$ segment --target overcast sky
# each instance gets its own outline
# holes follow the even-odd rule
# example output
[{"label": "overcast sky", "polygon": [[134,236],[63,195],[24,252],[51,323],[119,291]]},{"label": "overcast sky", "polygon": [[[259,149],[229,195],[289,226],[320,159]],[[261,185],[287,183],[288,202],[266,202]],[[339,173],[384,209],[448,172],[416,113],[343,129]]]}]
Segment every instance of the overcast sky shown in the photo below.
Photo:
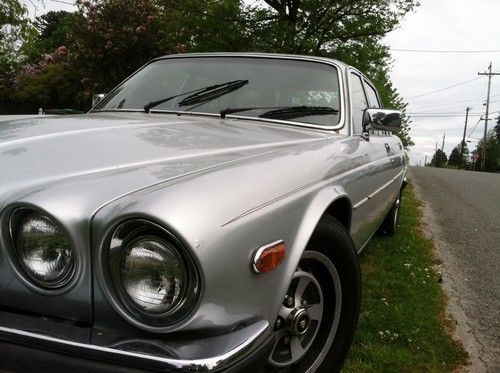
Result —
[{"label": "overcast sky", "polygon": [[[487,76],[480,77],[476,73],[485,71],[491,61],[493,66],[493,71],[500,72],[500,53],[434,53],[391,51],[394,61],[391,76],[394,85],[405,100],[409,103],[408,112],[413,114],[411,135],[415,143],[410,152],[411,164],[422,163],[427,153],[429,162],[435,149],[436,140],[440,148],[444,132],[446,133],[445,152],[449,155],[454,146],[460,143],[463,133],[466,106],[471,107],[467,133],[474,127],[486,109],[483,105],[486,99],[487,85]],[[414,13],[408,14],[401,24],[400,28],[388,34],[384,42],[394,49],[441,50],[473,51],[480,50],[500,50],[500,0],[421,0],[421,4]],[[490,107],[490,118],[497,117],[500,111],[500,76],[492,77]],[[470,150],[474,149],[477,141],[473,140],[483,136],[484,121],[480,121],[471,136]],[[444,91],[426,95],[422,94],[441,89],[476,78],[480,78]],[[425,115],[436,116],[444,114],[456,114],[461,116],[455,117],[421,117]],[[494,121],[490,121],[487,127],[492,128]]]},{"label": "overcast sky", "polygon": [[[461,141],[465,116],[465,107],[471,107],[467,133],[475,127],[473,133],[468,137],[470,150],[474,149],[478,139],[483,136],[484,120],[476,126],[485,109],[484,104],[486,98],[487,78],[477,76],[478,71],[484,72],[492,61],[494,72],[500,72],[500,52],[478,53],[438,53],[391,51],[394,59],[391,77],[395,86],[404,99],[409,103],[408,111],[412,117],[411,136],[415,143],[409,152],[411,164],[423,163],[426,154],[430,162],[437,141],[440,148],[444,132],[446,133],[445,152],[449,155],[452,149]],[[421,4],[414,12],[407,15],[398,29],[387,35],[384,42],[393,49],[456,51],[500,50],[500,0],[420,0]],[[50,0],[42,1],[32,0],[37,6],[36,15],[40,15],[50,10],[74,10],[70,0]],[[490,109],[490,118],[496,118],[500,112],[500,76],[492,77]],[[469,80],[473,81],[432,94],[427,93],[449,87]],[[36,14],[30,1],[24,0],[32,17]],[[494,121],[490,121],[487,127],[492,128]]]}]

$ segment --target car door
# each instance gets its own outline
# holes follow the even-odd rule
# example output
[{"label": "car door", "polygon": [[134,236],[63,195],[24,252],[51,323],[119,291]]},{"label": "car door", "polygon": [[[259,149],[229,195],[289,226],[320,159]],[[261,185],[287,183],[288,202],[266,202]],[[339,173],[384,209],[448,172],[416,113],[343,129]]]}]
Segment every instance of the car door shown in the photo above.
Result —
[{"label": "car door", "polygon": [[385,131],[370,131],[370,133],[364,133],[362,123],[364,110],[369,107],[381,107],[377,92],[361,73],[353,69],[348,69],[348,77],[351,108],[352,136],[359,142],[358,154],[361,153],[366,160],[366,164],[358,171],[362,177],[356,180],[356,184],[351,195],[353,199],[352,227],[351,232],[357,247],[361,249],[378,228],[390,206],[390,202],[395,194],[388,182],[394,177],[394,163],[391,159],[398,143]]},{"label": "car door", "polygon": [[[387,131],[371,131],[370,136],[370,140],[379,155],[378,161],[374,164],[373,173],[374,182],[378,187],[373,198],[377,202],[379,219],[383,219],[394,202],[399,191],[400,183],[393,182],[394,178],[400,176],[403,164],[403,158],[404,156],[402,144],[398,138]],[[373,84],[364,77],[363,81],[370,107],[377,108],[382,107],[378,93]]]},{"label": "car door", "polygon": [[369,138],[363,134],[362,122],[364,110],[369,106],[369,102],[363,86],[362,75],[357,71],[349,69],[347,73],[348,88],[350,104],[351,133],[351,137],[356,143],[355,162],[356,176],[353,180],[349,193],[352,199],[353,207],[351,230],[352,236],[357,248],[361,249],[371,236],[376,228],[377,220],[374,214],[376,208],[373,201],[368,198],[377,188],[374,177],[374,169],[379,159],[385,156]]}]

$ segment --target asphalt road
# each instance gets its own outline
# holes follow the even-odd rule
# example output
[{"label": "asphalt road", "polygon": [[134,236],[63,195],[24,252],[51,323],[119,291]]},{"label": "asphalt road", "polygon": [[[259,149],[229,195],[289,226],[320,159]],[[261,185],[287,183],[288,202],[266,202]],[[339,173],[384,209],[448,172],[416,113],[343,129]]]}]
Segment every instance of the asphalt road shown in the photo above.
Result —
[{"label": "asphalt road", "polygon": [[471,364],[466,370],[473,372],[500,372],[500,174],[494,174],[423,167],[411,167],[409,175],[410,181],[413,185],[424,206],[424,224],[426,232],[434,241],[438,256],[442,263],[440,267],[443,273],[443,285],[450,298],[448,310],[456,321],[455,335],[461,339],[470,355]]}]

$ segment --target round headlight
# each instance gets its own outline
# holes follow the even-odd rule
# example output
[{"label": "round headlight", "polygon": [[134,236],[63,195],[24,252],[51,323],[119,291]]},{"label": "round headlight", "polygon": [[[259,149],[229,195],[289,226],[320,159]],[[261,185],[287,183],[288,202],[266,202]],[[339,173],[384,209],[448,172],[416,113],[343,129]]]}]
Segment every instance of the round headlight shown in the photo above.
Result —
[{"label": "round headlight", "polygon": [[97,273],[104,292],[114,309],[130,323],[144,330],[152,332],[164,332],[176,330],[194,309],[201,291],[200,278],[196,265],[187,247],[172,233],[156,223],[141,218],[126,220],[114,228],[104,240],[96,255]]},{"label": "round headlight", "polygon": [[22,217],[17,227],[17,231],[15,237],[15,246],[17,255],[20,263],[25,272],[32,280],[42,287],[53,288],[61,287],[69,281],[73,272],[74,266],[74,256],[69,240],[60,227],[56,224],[48,217],[36,212],[29,212]]},{"label": "round headlight", "polygon": [[154,237],[139,237],[128,244],[122,252],[119,278],[121,287],[124,291],[126,300],[133,306],[146,313],[158,315],[167,313],[175,308],[184,298],[188,280],[185,266],[182,259],[175,248],[167,242]]}]

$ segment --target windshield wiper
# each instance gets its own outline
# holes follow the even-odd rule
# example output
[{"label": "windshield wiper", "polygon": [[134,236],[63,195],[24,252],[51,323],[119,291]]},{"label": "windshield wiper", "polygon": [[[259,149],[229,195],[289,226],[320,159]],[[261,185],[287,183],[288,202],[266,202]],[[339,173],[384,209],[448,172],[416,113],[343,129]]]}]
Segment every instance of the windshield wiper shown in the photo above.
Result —
[{"label": "windshield wiper", "polygon": [[193,94],[185,98],[178,103],[179,106],[184,106],[196,104],[200,104],[214,99],[236,90],[240,88],[249,83],[249,80],[237,80],[217,85],[203,90]]},{"label": "windshield wiper", "polygon": [[273,118],[280,119],[290,119],[304,116],[337,114],[340,110],[329,107],[319,106],[282,106],[280,107],[251,107],[229,108],[220,111],[221,118],[225,118],[227,116],[225,115],[246,111],[264,109],[273,109],[260,114],[259,117],[273,119]]},{"label": "windshield wiper", "polygon": [[258,117],[274,119],[272,118],[281,119],[291,119],[299,117],[317,115],[324,115],[337,114],[340,110],[329,107],[319,106],[293,106],[289,107],[284,107],[279,109],[267,111]]},{"label": "windshield wiper", "polygon": [[184,106],[208,101],[216,98],[233,91],[249,83],[249,80],[237,80],[209,86],[185,92],[162,99],[150,102],[144,106],[144,110],[147,114],[153,108],[161,104],[176,98],[179,97],[191,94],[191,95],[182,100],[177,104],[180,106]]}]

